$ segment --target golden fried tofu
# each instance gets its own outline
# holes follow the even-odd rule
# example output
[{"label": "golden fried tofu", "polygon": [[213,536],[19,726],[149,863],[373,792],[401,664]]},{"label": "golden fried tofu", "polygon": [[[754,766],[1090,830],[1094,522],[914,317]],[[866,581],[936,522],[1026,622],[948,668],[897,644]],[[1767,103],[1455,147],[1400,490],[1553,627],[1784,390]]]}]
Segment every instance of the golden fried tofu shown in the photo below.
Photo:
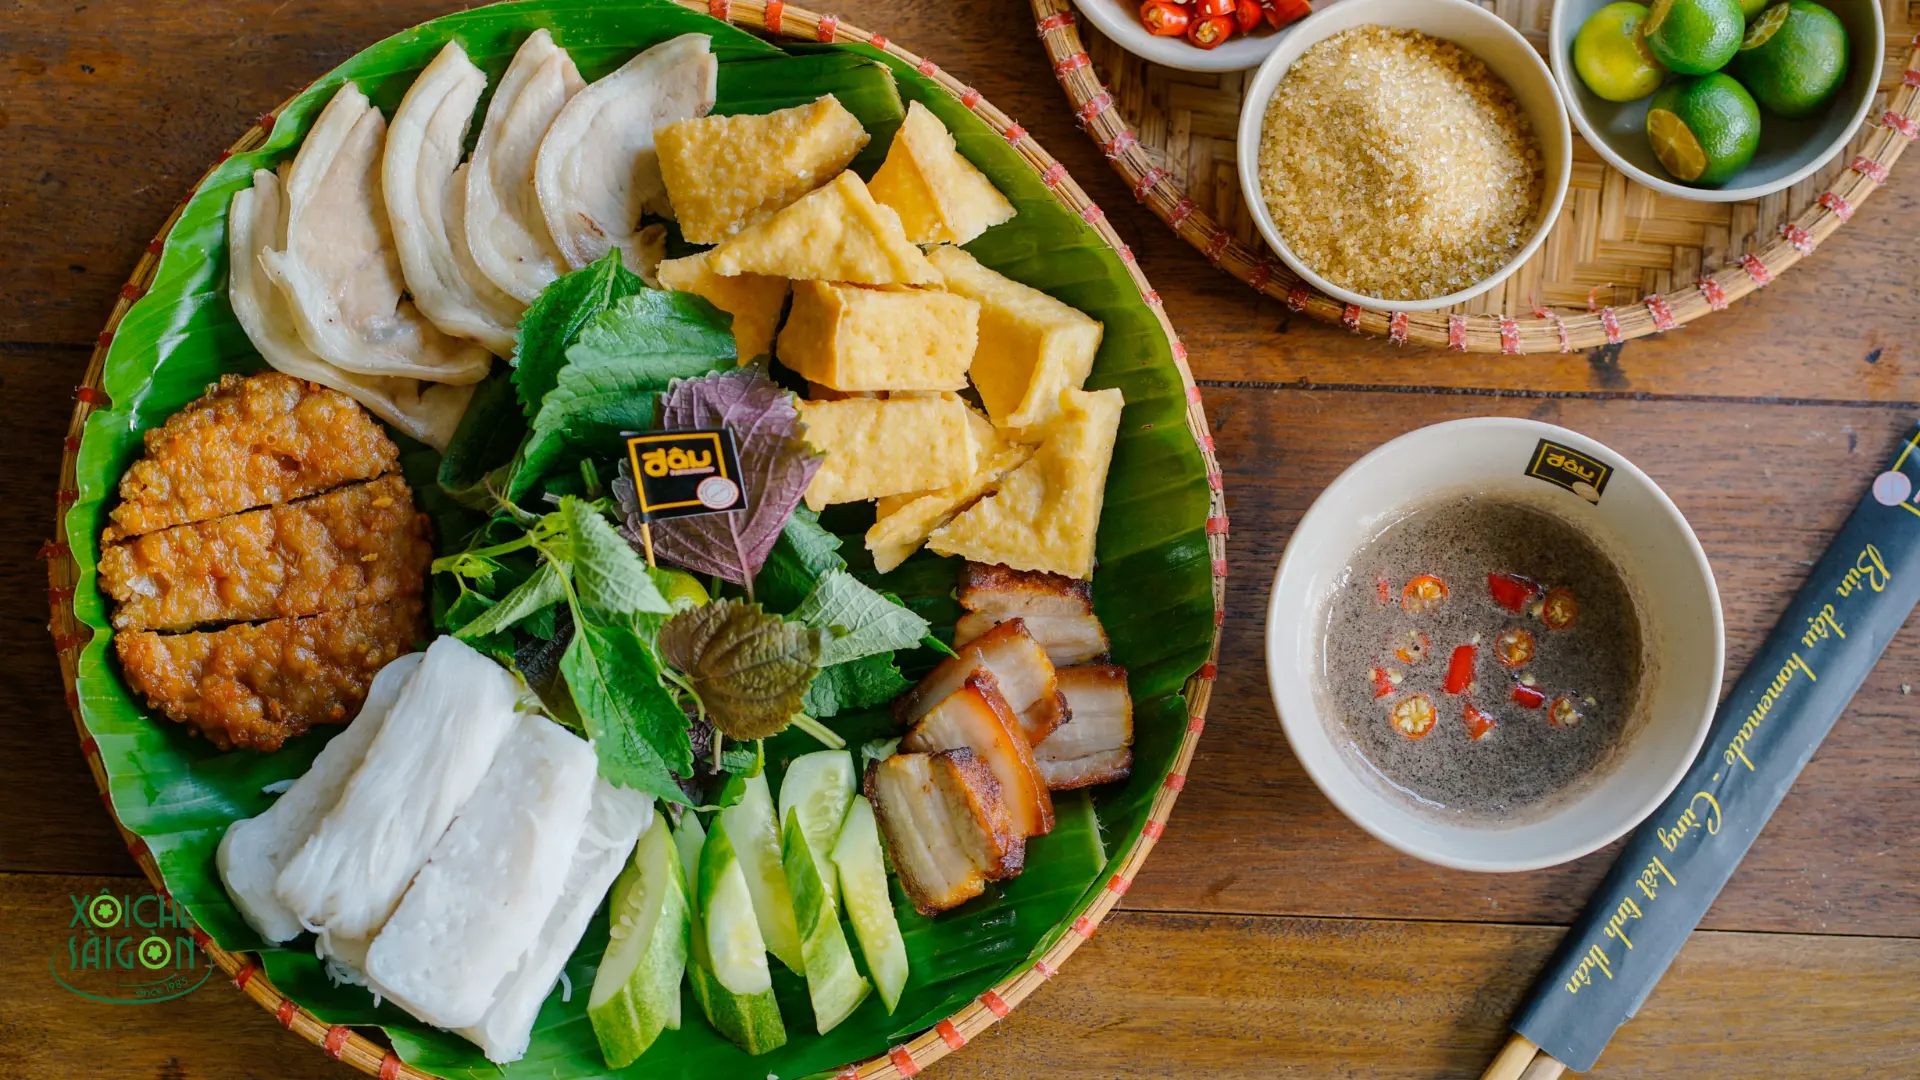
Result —
[{"label": "golden fried tofu", "polygon": [[118,603],[112,621],[118,630],[185,630],[208,624],[303,616],[421,594],[432,555],[428,519],[415,509],[410,488],[397,473],[369,482],[351,485],[300,501],[153,532],[102,550],[99,567],[102,586]]},{"label": "golden fried tofu", "polygon": [[120,481],[120,504],[111,511],[103,543],[315,494],[348,482],[372,479],[396,468],[399,459],[396,446],[362,407],[344,394],[273,371],[249,376],[227,375],[199,398],[144,435],[145,456],[130,467]]},{"label": "golden fried tofu", "polygon": [[155,709],[173,720],[190,725],[220,749],[277,750],[286,739],[303,733],[315,724],[344,724],[355,718],[376,672],[395,658],[411,651],[428,632],[422,600],[418,596],[313,616],[231,626],[217,631],[175,634],[144,631],[116,634],[115,646],[128,683]]},{"label": "golden fried tofu", "polygon": [[877,289],[817,281],[795,282],[793,308],[779,334],[777,354],[783,364],[809,381],[840,391],[957,391],[965,388],[976,345],[979,303],[947,292],[915,289]]},{"label": "golden fried tofu", "polygon": [[958,152],[955,139],[937,117],[920,102],[911,102],[906,118],[896,134],[885,161],[869,185],[875,200],[897,211],[909,239],[917,243],[969,243],[988,228],[1013,218],[1014,207],[983,173]]},{"label": "golden fried tofu", "polygon": [[[979,263],[969,253],[957,247],[940,246],[928,253],[930,262],[944,278],[948,291],[977,300],[981,305],[975,361],[968,372],[994,424],[1007,430],[1037,430],[1059,412],[1062,390],[1082,388],[1092,369],[1105,331],[1101,323],[1045,293],[1005,277]],[[1023,433],[1014,441],[1034,441]]]},{"label": "golden fried tofu", "polygon": [[938,488],[965,481],[976,469],[981,449],[964,401],[953,393],[894,395],[885,399],[854,397],[831,401],[803,401],[796,403],[807,442],[826,456],[804,495],[808,506],[816,511],[828,505]]},{"label": "golden fried tofu", "polygon": [[786,278],[744,273],[730,278],[713,273],[708,265],[708,251],[684,257],[662,261],[657,268],[658,279],[668,290],[696,294],[732,316],[732,331],[736,340],[738,361],[743,365],[770,352],[789,289]]},{"label": "golden fried tofu", "polygon": [[790,204],[841,172],[870,139],[858,120],[830,93],[811,103],[760,115],[710,115],[676,122],[657,129],[655,138],[662,177],[683,237],[690,243],[717,244]]}]

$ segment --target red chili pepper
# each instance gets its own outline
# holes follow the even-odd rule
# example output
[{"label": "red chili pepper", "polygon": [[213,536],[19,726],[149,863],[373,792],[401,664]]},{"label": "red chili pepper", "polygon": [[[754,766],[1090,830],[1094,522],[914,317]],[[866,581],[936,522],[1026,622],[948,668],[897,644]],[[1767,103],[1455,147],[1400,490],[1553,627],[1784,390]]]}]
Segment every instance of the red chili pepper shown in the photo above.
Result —
[{"label": "red chili pepper", "polygon": [[1202,19],[1223,16],[1234,16],[1237,8],[1237,0],[1192,0],[1195,16]]},{"label": "red chili pepper", "polygon": [[1548,592],[1544,599],[1541,616],[1548,627],[1554,630],[1564,630],[1576,623],[1579,612],[1579,606],[1572,590],[1564,587],[1554,589]]},{"label": "red chili pepper", "polygon": [[1429,733],[1434,726],[1436,715],[1432,700],[1423,694],[1415,694],[1394,706],[1390,715],[1390,721],[1395,730],[1410,739],[1418,739]]},{"label": "red chili pepper", "polygon": [[1230,15],[1195,20],[1187,30],[1187,37],[1190,43],[1202,49],[1213,49],[1230,38],[1235,33],[1235,21]]},{"label": "red chili pepper", "polygon": [[1378,602],[1383,605],[1391,603],[1392,591],[1390,580],[1386,576],[1382,575],[1376,579],[1376,588]]},{"label": "red chili pepper", "polygon": [[1263,0],[1263,5],[1268,22],[1276,28],[1286,26],[1313,13],[1309,0]]},{"label": "red chili pepper", "polygon": [[1535,687],[1522,684],[1516,684],[1512,691],[1511,698],[1517,704],[1528,709],[1539,709],[1545,702],[1545,694]]},{"label": "red chili pepper", "polygon": [[1408,663],[1417,663],[1423,661],[1430,651],[1430,640],[1427,634],[1418,630],[1412,630],[1409,635],[1408,643],[1396,649],[1395,656],[1402,661]]},{"label": "red chili pepper", "polygon": [[1373,696],[1376,700],[1389,695],[1394,692],[1394,684],[1384,668],[1377,666],[1371,669],[1371,675]]},{"label": "red chili pepper", "polygon": [[1470,701],[1464,704],[1464,722],[1469,739],[1477,742],[1497,726],[1494,718],[1478,708]]},{"label": "red chili pepper", "polygon": [[1499,662],[1510,668],[1521,668],[1532,659],[1535,653],[1535,639],[1530,632],[1522,628],[1509,628],[1497,636],[1493,645],[1495,655]]},{"label": "red chili pepper", "polygon": [[1452,653],[1443,684],[1445,692],[1456,695],[1465,693],[1472,684],[1477,650],[1474,645],[1459,645]]},{"label": "red chili pepper", "polygon": [[1166,0],[1147,0],[1140,8],[1141,20],[1150,33],[1160,36],[1183,36],[1191,23],[1191,14],[1184,5]]},{"label": "red chili pepper", "polygon": [[1402,591],[1402,607],[1411,614],[1430,610],[1446,600],[1449,594],[1445,581],[1435,576],[1422,574],[1411,579]]},{"label": "red chili pepper", "polygon": [[1488,575],[1488,587],[1493,600],[1502,607],[1513,612],[1521,612],[1531,598],[1541,592],[1541,586],[1531,580],[1514,575],[1490,571]]},{"label": "red chili pepper", "polygon": [[1574,727],[1584,718],[1570,696],[1561,696],[1554,699],[1548,713],[1550,721],[1555,727]]},{"label": "red chili pepper", "polygon": [[1260,25],[1264,17],[1264,12],[1260,0],[1238,0],[1235,12],[1237,28],[1241,33],[1250,33]]}]

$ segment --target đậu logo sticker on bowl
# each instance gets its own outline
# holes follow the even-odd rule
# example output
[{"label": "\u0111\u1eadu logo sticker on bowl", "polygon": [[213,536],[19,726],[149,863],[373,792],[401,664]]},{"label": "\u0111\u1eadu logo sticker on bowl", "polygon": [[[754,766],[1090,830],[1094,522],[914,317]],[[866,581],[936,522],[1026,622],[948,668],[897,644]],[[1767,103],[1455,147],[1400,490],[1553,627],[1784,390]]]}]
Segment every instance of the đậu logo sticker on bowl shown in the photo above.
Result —
[{"label": "\u0111\u1eadu logo sticker on bowl", "polygon": [[642,514],[648,521],[746,509],[746,501],[734,435],[728,428],[652,432],[627,436],[627,446]]},{"label": "\u0111\u1eadu logo sticker on bowl", "polygon": [[1591,503],[1599,501],[1613,472],[1613,467],[1592,456],[1544,439],[1540,438],[1526,470],[1526,475],[1563,487]]}]

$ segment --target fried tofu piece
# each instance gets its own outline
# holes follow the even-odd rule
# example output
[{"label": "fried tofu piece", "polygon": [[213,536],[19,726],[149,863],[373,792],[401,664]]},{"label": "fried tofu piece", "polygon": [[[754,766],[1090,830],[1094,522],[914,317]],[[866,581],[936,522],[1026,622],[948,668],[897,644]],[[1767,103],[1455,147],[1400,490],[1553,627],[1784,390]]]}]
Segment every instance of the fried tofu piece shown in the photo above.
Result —
[{"label": "fried tofu piece", "polygon": [[655,270],[659,280],[669,290],[696,294],[733,317],[732,331],[736,341],[738,361],[743,364],[770,352],[789,288],[786,278],[756,274],[742,274],[726,277],[713,273],[708,264],[708,252],[703,251],[690,256],[662,261]]},{"label": "fried tofu piece", "polygon": [[119,484],[120,504],[111,511],[103,543],[315,494],[349,482],[372,479],[398,467],[398,448],[366,411],[345,394],[275,372],[247,376],[228,374],[202,396],[144,435],[145,456],[130,467]]},{"label": "fried tofu piece", "polygon": [[165,635],[146,630],[115,635],[116,651],[129,684],[154,710],[196,729],[218,748],[272,751],[316,724],[344,724],[356,716],[374,676],[387,662],[412,651],[428,631],[421,597],[410,597],[379,604],[307,617],[237,625],[214,631]]},{"label": "fried tofu piece", "polygon": [[872,804],[895,871],[917,910],[931,917],[983,893],[986,881],[1012,878],[1024,868],[1024,842],[1011,824],[992,773],[967,749],[956,749],[930,753],[901,753],[868,766],[863,792]]},{"label": "fried tofu piece", "polygon": [[806,441],[826,455],[805,494],[808,507],[817,511],[828,505],[947,486],[964,481],[975,472],[980,452],[963,399],[951,393],[797,402]]},{"label": "fried tofu piece", "polygon": [[1061,412],[1048,428],[1045,440],[1026,463],[1007,476],[996,493],[983,499],[928,536],[928,547],[936,553],[1081,579],[1090,579],[1094,568],[1097,536],[1107,479],[1124,404],[1122,392],[1116,388],[1090,392],[1070,389],[1061,393]]},{"label": "fried tofu piece", "polygon": [[933,249],[928,256],[934,268],[945,277],[947,290],[977,300],[982,305],[977,353],[969,373],[995,425],[1011,430],[1035,429],[1049,421],[1058,410],[1061,392],[1082,387],[1092,370],[1104,332],[1101,323],[1045,293],[988,269],[961,248],[942,246]]},{"label": "fried tofu piece", "polygon": [[1090,582],[1043,572],[1016,570],[1003,565],[967,562],[961,573],[956,598],[967,611],[955,624],[955,646],[969,643],[995,626],[1013,618],[1022,618],[1028,632],[1043,646],[1056,666],[1088,663],[1110,651],[1110,641],[1093,610]]},{"label": "fried tofu piece", "polygon": [[1020,721],[1022,732],[1030,745],[1036,746],[1071,716],[1065,698],[1059,693],[1054,667],[1044,650],[1027,632],[1021,619],[1010,619],[958,649],[956,656],[945,659],[915,686],[892,703],[897,723],[910,727],[951,694],[962,688],[975,671],[983,668],[992,674],[1000,691]]},{"label": "fried tofu piece", "polygon": [[811,103],[759,115],[711,115],[670,123],[655,132],[661,174],[683,236],[689,243],[716,244],[790,204],[841,172],[870,139],[857,118],[828,93]]},{"label": "fried tofu piece", "polygon": [[1061,668],[1057,673],[1058,683],[1072,710],[1073,721],[1058,728],[1034,749],[1035,764],[1051,790],[1067,790],[1127,778],[1131,772],[1133,731],[1132,707],[1125,668],[1105,664]]},{"label": "fried tofu piece", "polygon": [[301,501],[149,533],[102,551],[99,570],[103,587],[118,603],[112,620],[118,630],[184,630],[207,624],[302,616],[422,594],[432,552],[428,519],[415,509],[410,488],[397,473],[349,486]]},{"label": "fried tofu piece", "polygon": [[943,278],[918,247],[908,241],[894,211],[875,202],[858,175],[849,170],[766,219],[748,227],[709,252],[709,269],[724,276],[753,273],[794,279],[841,281],[870,285],[939,285]]},{"label": "fried tofu piece", "polygon": [[1031,747],[991,672],[977,668],[960,688],[924,715],[900,742],[900,749],[925,753],[966,747],[993,773],[1000,787],[1002,801],[1015,828],[1024,838],[1051,832],[1055,819],[1049,789],[1036,768]]},{"label": "fried tofu piece", "polygon": [[914,289],[881,290],[819,281],[803,281],[794,285],[794,304],[777,342],[781,363],[810,381],[840,391],[963,390],[967,384],[966,372],[975,356],[979,303],[945,292]]},{"label": "fried tofu piece", "polygon": [[917,243],[969,243],[988,228],[1012,219],[1016,209],[983,173],[959,153],[954,138],[937,117],[920,102],[912,102],[883,163],[870,184],[874,199],[898,212],[909,239]]}]

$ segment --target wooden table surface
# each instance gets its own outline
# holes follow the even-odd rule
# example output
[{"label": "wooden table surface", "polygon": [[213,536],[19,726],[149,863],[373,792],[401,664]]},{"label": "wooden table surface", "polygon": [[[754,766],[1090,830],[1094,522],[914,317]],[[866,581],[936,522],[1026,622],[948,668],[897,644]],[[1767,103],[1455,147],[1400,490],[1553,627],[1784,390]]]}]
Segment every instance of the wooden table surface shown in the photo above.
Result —
[{"label": "wooden table surface", "polygon": [[[1232,518],[1230,607],[1219,687],[1198,756],[1169,830],[1119,912],[1045,990],[933,1077],[1301,1076],[1476,1077],[1503,1039],[1505,1020],[1609,863],[1610,850],[1553,871],[1492,877],[1439,870],[1394,853],[1342,818],[1305,777],[1276,724],[1261,660],[1267,583],[1290,531],[1318,490],[1367,449],[1412,427],[1466,415],[1529,415],[1599,437],[1648,469],[1690,518],[1717,571],[1728,627],[1728,679],[1737,674],[1920,403],[1920,160],[1909,160],[1819,255],[1754,298],[1678,332],[1585,355],[1490,358],[1395,347],[1297,318],[1218,272],[1138,206],[1073,121],[1039,46],[1025,0],[836,0],[841,16],[933,58],[1025,124],[1108,212],[1159,290],[1190,351],[1219,442]],[[210,161],[261,114],[365,44],[448,10],[447,0],[0,0],[0,369],[0,573],[6,576],[0,631],[16,665],[0,696],[0,1077],[345,1077],[350,1075],[219,980],[173,1003],[136,1008],[91,1003],[56,987],[46,964],[67,933],[68,899],[135,876],[76,747],[49,638],[40,543],[50,535],[56,470],[73,390],[120,285],[157,227]],[[1614,1041],[1594,1074],[1608,1077],[1915,1076],[1920,1069],[1920,697],[1913,697],[1920,631],[1900,635],[1650,1001]]]}]

